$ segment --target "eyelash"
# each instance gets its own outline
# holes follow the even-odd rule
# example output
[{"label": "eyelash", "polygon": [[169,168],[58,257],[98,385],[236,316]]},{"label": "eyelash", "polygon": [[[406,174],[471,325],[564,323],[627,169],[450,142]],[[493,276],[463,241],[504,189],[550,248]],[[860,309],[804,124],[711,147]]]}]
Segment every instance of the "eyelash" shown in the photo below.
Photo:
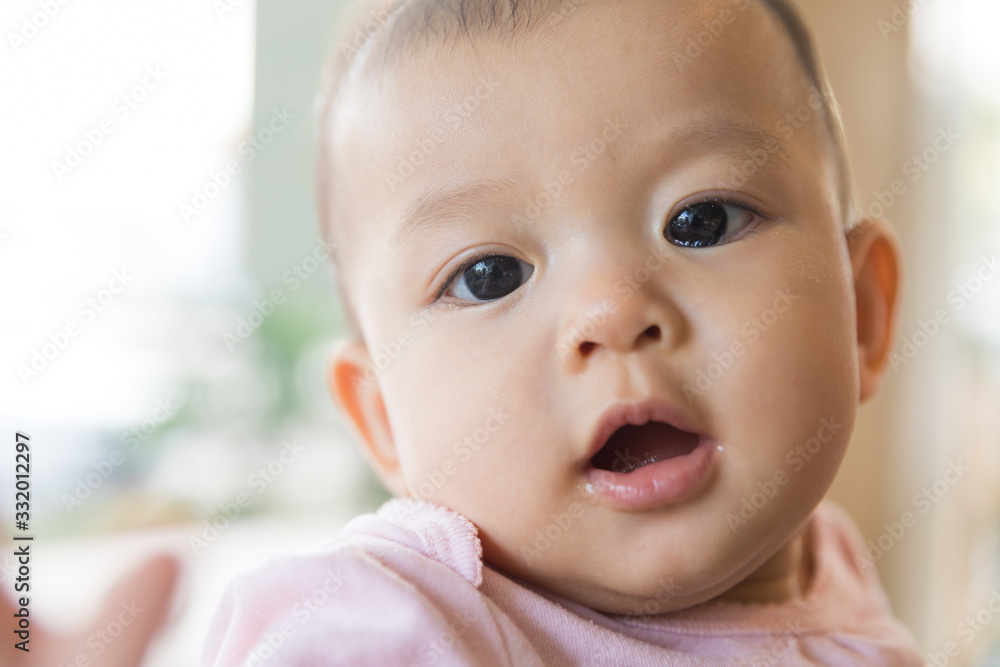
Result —
[{"label": "eyelash", "polygon": [[773,219],[761,213],[752,206],[742,201],[722,196],[710,196],[702,199],[697,199],[689,202],[685,202],[683,206],[677,208],[675,213],[666,220],[666,225],[683,211],[692,206],[705,203],[716,203],[729,205],[746,211],[766,221]]},{"label": "eyelash", "polygon": [[[435,295],[432,302],[438,302],[458,276],[480,261],[492,257],[504,257],[505,255],[492,251],[484,251],[475,254],[453,271],[442,283]],[[686,203],[667,219],[665,224],[668,225],[671,220],[688,207],[710,202],[729,205],[742,209],[763,220],[770,220],[771,218],[762,214],[753,207],[745,203],[731,198],[712,196]],[[744,237],[756,234],[756,225],[748,231],[744,233]]]},{"label": "eyelash", "polygon": [[483,251],[472,256],[468,260],[453,271],[443,282],[433,300],[434,302],[438,301],[452,284],[456,278],[478,262],[485,259],[493,257],[502,257],[506,255],[493,251]]}]

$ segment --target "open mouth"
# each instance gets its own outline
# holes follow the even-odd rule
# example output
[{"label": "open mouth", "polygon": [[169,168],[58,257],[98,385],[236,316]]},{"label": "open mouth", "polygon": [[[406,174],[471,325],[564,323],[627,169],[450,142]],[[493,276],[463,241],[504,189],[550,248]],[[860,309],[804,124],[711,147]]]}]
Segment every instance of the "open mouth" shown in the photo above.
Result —
[{"label": "open mouth", "polygon": [[617,429],[598,452],[591,460],[591,464],[595,469],[625,474],[630,473],[645,466],[689,454],[696,449],[700,441],[700,435],[679,429],[663,422],[651,421],[641,425],[627,424]]}]

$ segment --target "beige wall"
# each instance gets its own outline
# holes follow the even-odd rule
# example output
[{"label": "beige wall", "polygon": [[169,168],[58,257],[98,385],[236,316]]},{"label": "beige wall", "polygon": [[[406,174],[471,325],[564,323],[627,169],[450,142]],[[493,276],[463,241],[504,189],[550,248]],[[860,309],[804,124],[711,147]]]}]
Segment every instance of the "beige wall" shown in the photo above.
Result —
[{"label": "beige wall", "polygon": [[[797,0],[799,6],[816,39],[842,113],[858,205],[864,208],[868,206],[875,191],[885,189],[893,180],[905,160],[906,129],[909,123],[909,114],[904,100],[911,95],[905,74],[906,37],[901,31],[884,40],[877,27],[877,21],[888,13],[889,2],[866,0]],[[888,379],[877,397],[862,408],[850,451],[830,497],[851,512],[865,537],[874,538],[879,534],[884,517],[890,516],[893,503],[893,484],[884,483],[892,477],[894,455],[890,432],[896,376]],[[914,598],[907,587],[894,580],[897,563],[888,568],[880,560],[879,569],[898,613],[915,632],[923,621],[915,611],[923,602]],[[904,239],[909,238],[911,225],[894,210],[886,214]]]},{"label": "beige wall", "polygon": [[[910,627],[925,650],[941,651],[947,641],[954,641],[963,651],[949,665],[977,665],[975,655],[989,639],[986,631],[968,643],[956,635],[957,624],[983,606],[993,582],[983,575],[996,555],[997,497],[997,391],[977,368],[976,356],[953,326],[947,326],[909,363],[888,375],[877,398],[863,408],[848,457],[830,496],[853,515],[866,539],[875,540],[887,533],[884,523],[896,523],[904,512],[911,512],[917,521],[876,563],[897,615]],[[931,146],[938,129],[952,124],[956,114],[950,102],[928,98],[912,82],[907,65],[908,38],[905,28],[884,38],[877,22],[890,19],[897,0],[796,0],[816,38],[842,111],[859,206],[869,208],[877,191],[887,190],[894,179],[905,179],[902,169],[911,156]],[[948,247],[954,166],[961,155],[961,141],[884,214],[897,229],[904,247],[906,276],[897,337],[911,335],[944,304],[955,273],[955,249]],[[943,477],[951,461],[960,460],[974,469],[924,515],[913,505],[913,496]]]}]

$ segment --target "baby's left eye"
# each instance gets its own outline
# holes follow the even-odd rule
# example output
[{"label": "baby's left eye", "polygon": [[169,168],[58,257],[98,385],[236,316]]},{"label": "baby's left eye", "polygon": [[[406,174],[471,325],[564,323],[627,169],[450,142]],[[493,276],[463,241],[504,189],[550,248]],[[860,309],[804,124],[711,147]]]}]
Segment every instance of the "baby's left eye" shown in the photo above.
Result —
[{"label": "baby's left eye", "polygon": [[740,206],[717,200],[710,200],[693,204],[685,208],[671,220],[664,231],[664,236],[673,244],[685,247],[697,248],[715,246],[742,230],[754,220],[756,214]]}]

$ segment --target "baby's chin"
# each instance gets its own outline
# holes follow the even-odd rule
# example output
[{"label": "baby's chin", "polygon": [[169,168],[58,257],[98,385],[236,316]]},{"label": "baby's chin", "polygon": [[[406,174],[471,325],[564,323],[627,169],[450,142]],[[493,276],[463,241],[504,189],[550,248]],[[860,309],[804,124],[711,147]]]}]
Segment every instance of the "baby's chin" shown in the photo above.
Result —
[{"label": "baby's chin", "polygon": [[549,551],[544,562],[525,568],[522,562],[507,563],[511,569],[491,559],[491,550],[484,544],[484,557],[489,564],[534,586],[591,609],[607,614],[645,616],[681,611],[718,598],[733,591],[764,566],[783,557],[801,529],[794,519],[778,527],[772,524],[763,534],[744,533],[734,540],[732,533],[712,535],[705,531],[690,535],[682,549],[650,548],[642,556],[620,542],[602,554],[591,553],[590,560],[578,550]]}]

